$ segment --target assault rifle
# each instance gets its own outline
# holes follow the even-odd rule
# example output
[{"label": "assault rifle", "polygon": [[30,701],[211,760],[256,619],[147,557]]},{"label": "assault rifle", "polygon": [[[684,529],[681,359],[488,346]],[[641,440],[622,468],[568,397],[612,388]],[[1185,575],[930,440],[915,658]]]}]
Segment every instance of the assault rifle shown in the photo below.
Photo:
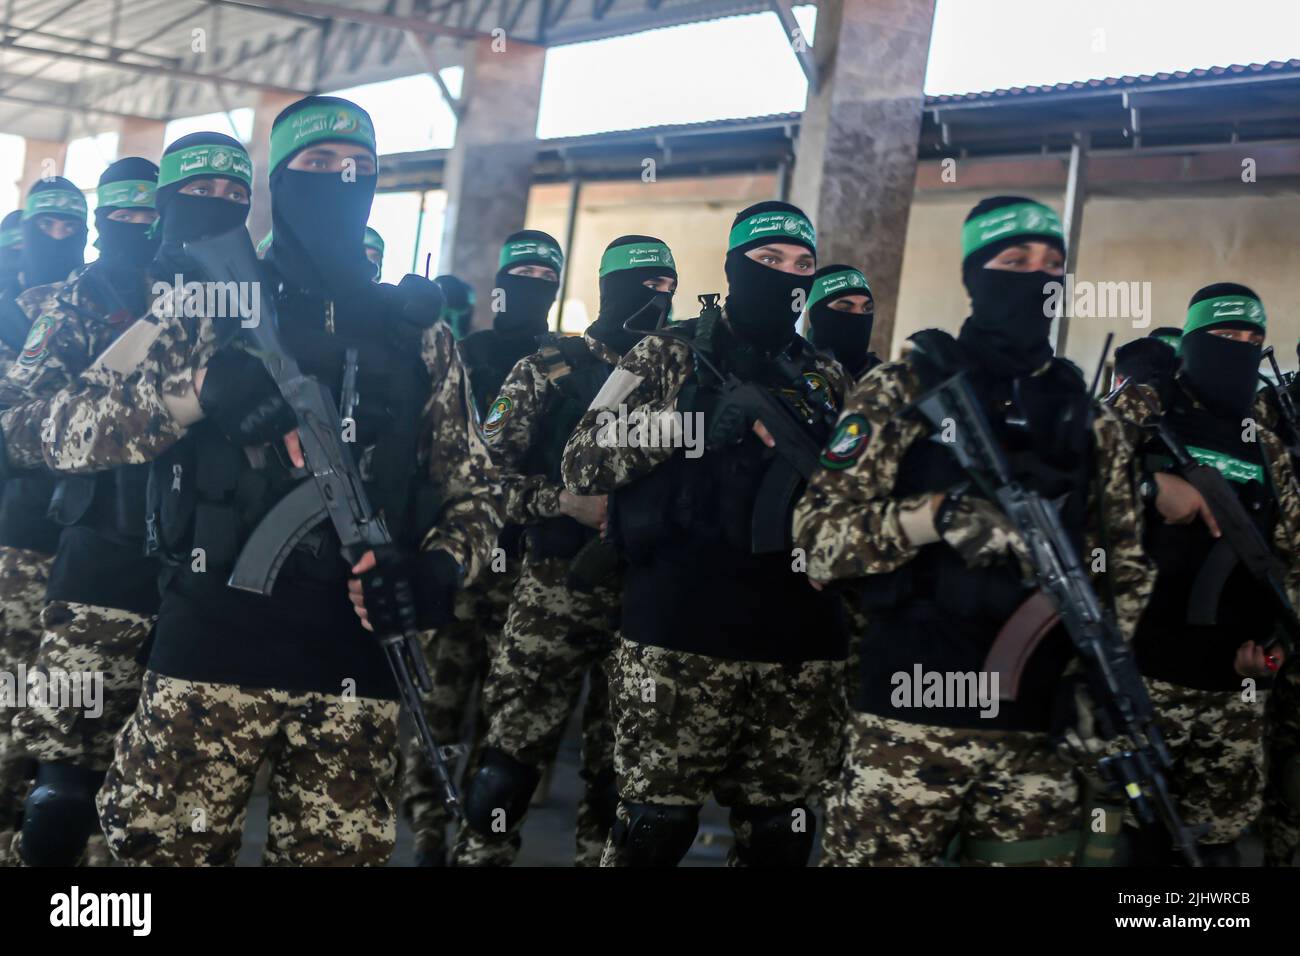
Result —
[{"label": "assault rifle", "polygon": [[[244,324],[245,346],[261,360],[298,420],[298,433],[311,480],[300,481],[259,524],[241,553],[228,585],[269,597],[283,562],[302,538],[325,519],[331,522],[341,543],[342,555],[351,568],[367,551],[393,542],[382,516],[370,505],[355,458],[340,434],[340,413],[328,388],[303,372],[281,342],[274,299],[262,282],[260,266],[246,230],[242,226],[220,236],[185,244],[186,253],[198,264],[209,281],[235,283],[256,290],[261,310],[256,324]],[[459,799],[443,754],[457,749],[438,747],[425,716],[420,694],[431,691],[432,684],[419,642],[413,606],[405,616],[403,633],[378,635],[404,706],[414,724],[422,748],[442,787],[445,805],[457,820],[461,815]]]},{"label": "assault rifle", "polygon": [[1222,536],[1212,548],[1193,585],[1187,620],[1189,624],[1201,626],[1215,625],[1222,591],[1229,575],[1238,562],[1242,563],[1264,590],[1274,607],[1281,630],[1265,645],[1266,650],[1281,641],[1290,654],[1300,641],[1300,620],[1283,584],[1284,572],[1267,542],[1222,473],[1216,467],[1198,462],[1168,426],[1149,397],[1139,387],[1135,392],[1151,414],[1143,427],[1153,432],[1169,452],[1177,473],[1199,491],[1219,526]]},{"label": "assault rifle", "polygon": [[938,432],[950,431],[955,439],[947,444],[970,478],[1007,519],[1023,541],[1037,587],[1054,608],[1090,678],[1089,685],[1103,698],[1096,702],[1133,748],[1098,760],[1100,775],[1123,790],[1143,823],[1153,823],[1158,816],[1191,866],[1200,866],[1195,835],[1182,821],[1165,780],[1172,761],[1156,721],[1156,713],[1130,647],[1111,617],[1105,613],[1054,506],[1014,479],[980,404],[963,372],[959,372],[918,398],[907,410],[916,412]]}]

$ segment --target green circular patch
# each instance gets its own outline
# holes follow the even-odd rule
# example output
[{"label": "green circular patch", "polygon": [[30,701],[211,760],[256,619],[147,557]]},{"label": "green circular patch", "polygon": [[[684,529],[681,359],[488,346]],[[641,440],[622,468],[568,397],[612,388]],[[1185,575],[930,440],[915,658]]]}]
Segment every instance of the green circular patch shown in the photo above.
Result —
[{"label": "green circular patch", "polygon": [[492,435],[501,429],[513,408],[513,401],[508,396],[499,396],[490,407],[483,423],[483,430],[486,435]]},{"label": "green circular patch", "polygon": [[854,413],[846,416],[840,421],[820,457],[820,462],[824,468],[837,470],[848,468],[860,457],[866,446],[871,434],[871,423],[862,415]]}]

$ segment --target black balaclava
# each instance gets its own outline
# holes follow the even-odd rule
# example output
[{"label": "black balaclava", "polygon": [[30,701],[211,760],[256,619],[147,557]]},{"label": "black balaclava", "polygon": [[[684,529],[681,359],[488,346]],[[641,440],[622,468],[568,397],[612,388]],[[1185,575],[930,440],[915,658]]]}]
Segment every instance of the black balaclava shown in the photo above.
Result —
[{"label": "black balaclava", "polygon": [[1259,382],[1258,377],[1263,346],[1231,340],[1210,334],[1213,329],[1243,329],[1263,333],[1266,327],[1265,313],[1259,297],[1247,287],[1233,283],[1218,283],[1202,288],[1191,298],[1180,344],[1182,376],[1197,399],[1211,411],[1236,420],[1250,415]]},{"label": "black balaclava", "polygon": [[117,221],[109,218],[114,212],[123,209],[146,209],[154,212],[159,168],[149,160],[139,157],[126,157],[111,164],[99,178],[95,216],[98,237],[95,244],[100,251],[99,261],[116,266],[138,269],[146,267],[153,259],[161,242],[161,237],[151,223],[134,223]]},{"label": "black balaclava", "polygon": [[[75,185],[63,177],[38,180],[31,188],[23,211],[22,229],[23,247],[21,273],[24,288],[66,280],[69,274],[84,265],[84,252],[87,238],[85,197]],[[45,233],[36,222],[36,216],[52,215],[71,220],[77,227],[68,238],[55,239]]]},{"label": "black balaclava", "polygon": [[[810,340],[816,348],[829,351],[851,376],[857,377],[868,363],[869,347],[874,321],[874,300],[865,276],[853,267],[845,265],[829,265],[818,270],[813,279],[813,285],[808,300]],[[867,295],[870,309],[864,314],[841,312],[830,308],[830,304],[837,299],[849,295]]]},{"label": "black balaclava", "polygon": [[223,234],[245,224],[250,205],[211,196],[202,197],[179,193],[192,180],[222,176],[242,183],[251,190],[252,165],[244,146],[231,137],[218,132],[202,131],[183,136],[168,146],[162,157],[156,201],[161,244],[149,269],[154,277],[165,281],[194,268],[182,246],[186,242]]},{"label": "black balaclava", "polygon": [[1162,337],[1150,335],[1126,343],[1115,350],[1115,373],[1117,386],[1126,381],[1160,387],[1172,380],[1178,364],[1177,351]]},{"label": "black balaclava", "polygon": [[509,269],[523,265],[538,265],[552,268],[558,276],[563,267],[563,254],[557,241],[547,233],[534,230],[524,230],[510,235],[503,244],[494,281],[494,298],[496,289],[502,290],[504,308],[493,315],[493,328],[504,350],[522,355],[531,353],[536,346],[536,339],[547,332],[547,315],[558,293],[559,281],[510,274]]},{"label": "black balaclava", "polygon": [[661,239],[640,235],[627,235],[610,242],[602,256],[599,274],[599,310],[597,318],[586,330],[596,339],[620,354],[629,351],[645,333],[625,330],[623,325],[635,315],[631,327],[642,330],[654,329],[662,313],[665,317],[671,307],[673,292],[657,292],[643,284],[647,280],[670,277],[676,281],[677,273],[670,249]]},{"label": "black balaclava", "polygon": [[0,289],[8,289],[16,283],[21,266],[23,245],[22,236],[22,210],[15,210],[6,215],[0,222]]},{"label": "black balaclava", "polygon": [[1146,337],[1161,341],[1177,351],[1182,335],[1182,329],[1177,327],[1158,327],[1147,334],[1149,335]]},{"label": "black balaclava", "polygon": [[1035,201],[1017,196],[999,196],[983,200],[967,215],[962,234],[962,278],[973,307],[959,334],[959,340],[973,352],[982,367],[996,376],[1023,376],[1040,369],[1052,356],[1050,341],[1052,291],[1048,283],[1062,284],[1064,280],[1042,271],[1023,273],[983,268],[989,261],[1009,247],[1031,241],[1045,242],[1064,253],[1064,239],[1059,218],[1053,210]]},{"label": "black balaclava", "polygon": [[378,178],[377,174],[363,175],[357,172],[323,173],[289,169],[288,165],[299,152],[321,142],[344,141],[354,143],[377,155],[373,124],[367,112],[344,98],[311,95],[288,106],[274,120],[271,135],[272,244],[267,256],[287,283],[299,289],[335,297],[371,281],[375,269],[364,253],[365,231]]},{"label": "black balaclava", "polygon": [[434,281],[443,293],[443,306],[439,318],[448,324],[456,341],[465,338],[470,332],[475,304],[475,296],[473,288],[463,280],[453,274],[446,274],[435,277]]},{"label": "black balaclava", "polygon": [[813,281],[813,274],[797,275],[770,268],[747,257],[745,252],[768,244],[792,244],[802,246],[815,256],[815,231],[802,210],[791,204],[778,201],[764,201],[740,211],[733,221],[725,263],[728,292],[725,305],[728,321],[738,336],[763,352],[775,354],[784,349],[795,336],[795,328]]}]

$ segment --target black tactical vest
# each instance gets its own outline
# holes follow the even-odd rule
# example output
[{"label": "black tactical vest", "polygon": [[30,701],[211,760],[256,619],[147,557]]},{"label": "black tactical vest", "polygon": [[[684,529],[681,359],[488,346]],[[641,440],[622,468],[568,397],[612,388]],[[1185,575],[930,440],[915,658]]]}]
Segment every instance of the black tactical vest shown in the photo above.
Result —
[{"label": "black tactical vest", "polygon": [[[553,482],[561,482],[561,459],[568,440],[612,370],[612,366],[594,354],[581,337],[549,335],[541,342],[539,357],[552,386],[539,416],[538,430],[522,468],[526,475],[544,475]],[[529,553],[540,558],[572,558],[585,544],[596,536],[595,531],[566,516],[556,516],[530,525],[525,532]]]},{"label": "black tactical vest", "polygon": [[[396,542],[417,545],[419,534],[433,523],[439,506],[434,487],[418,472],[416,456],[420,415],[431,388],[426,368],[412,341],[399,341],[390,332],[394,320],[380,312],[364,316],[338,317],[324,300],[281,293],[276,297],[281,338],[303,371],[328,386],[339,408],[348,349],[357,350],[354,440],[346,443],[362,461],[367,491],[373,505],[383,513]],[[196,549],[202,549],[207,573],[224,573],[231,569],[251,531],[294,486],[310,477],[294,475],[280,442],[248,450],[232,442],[212,422],[202,420],[150,467],[147,516],[147,546],[171,565],[190,566]],[[325,520],[300,540],[281,571],[281,578],[335,583],[348,575],[333,528]]]}]

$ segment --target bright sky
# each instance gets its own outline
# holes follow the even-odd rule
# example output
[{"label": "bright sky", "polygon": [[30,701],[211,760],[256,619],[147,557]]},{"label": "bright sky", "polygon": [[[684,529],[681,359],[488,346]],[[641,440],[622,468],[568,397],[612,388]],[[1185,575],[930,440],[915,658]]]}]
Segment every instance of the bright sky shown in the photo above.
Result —
[{"label": "bright sky", "polygon": [[[1300,57],[1300,0],[938,0],[925,87],[928,95]],[[547,52],[537,135],[550,138],[637,127],[796,111],[803,109],[807,85],[774,13],[763,13],[652,31],[636,35],[553,48]],[[337,92],[365,106],[374,119],[382,154],[450,146],[454,142],[455,122],[429,75],[418,75]],[[376,203],[373,223],[388,241],[384,277],[398,277],[432,252],[435,272],[442,221],[441,198],[431,193],[426,199],[418,251],[415,237],[420,205],[418,193],[384,198]],[[117,150],[115,133],[71,142],[65,175],[89,191]],[[199,129],[235,130],[245,140],[251,135],[252,110],[238,108],[229,119],[224,113],[169,122],[165,141]],[[0,133],[0,210],[15,208],[19,199],[14,183],[22,170],[23,140]],[[795,12],[805,36],[815,45],[815,8],[802,5]],[[442,71],[444,82],[458,95],[462,77],[459,68]]]}]

